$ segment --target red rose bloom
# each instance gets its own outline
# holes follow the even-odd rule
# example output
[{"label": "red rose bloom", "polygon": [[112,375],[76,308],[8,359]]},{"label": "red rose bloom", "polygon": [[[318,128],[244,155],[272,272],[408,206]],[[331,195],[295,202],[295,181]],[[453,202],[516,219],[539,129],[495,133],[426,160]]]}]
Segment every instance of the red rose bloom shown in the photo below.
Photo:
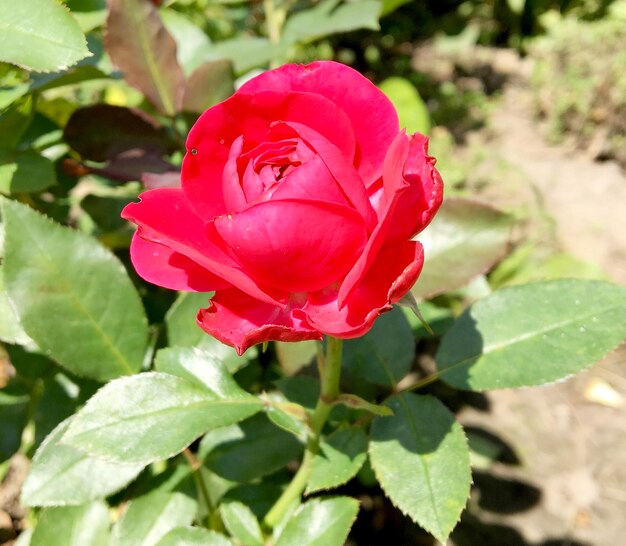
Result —
[{"label": "red rose bloom", "polygon": [[187,150],[182,169],[182,188],[156,189],[142,193],[140,202],[127,205],[122,216],[139,226],[131,245],[131,258],[138,273],[149,282],[172,289],[187,291],[216,291],[207,309],[200,310],[196,320],[201,328],[241,353],[251,345],[270,340],[293,341],[322,338],[322,333],[341,338],[359,337],[369,330],[377,317],[400,299],[416,281],[423,265],[423,247],[411,239],[429,223],[442,201],[442,181],[427,150],[427,138],[420,134],[408,135],[399,130],[397,114],[386,96],[355,70],[335,62],[316,62],[305,66],[287,65],[250,80],[229,99],[207,110],[198,120],[187,138]]}]

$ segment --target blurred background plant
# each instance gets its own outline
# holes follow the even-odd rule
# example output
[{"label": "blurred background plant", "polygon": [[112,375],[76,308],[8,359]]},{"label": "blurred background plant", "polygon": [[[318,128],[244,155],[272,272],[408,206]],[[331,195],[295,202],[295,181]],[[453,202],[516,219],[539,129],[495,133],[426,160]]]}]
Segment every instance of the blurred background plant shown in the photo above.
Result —
[{"label": "blurred background plant", "polygon": [[[284,63],[334,59],[361,70],[392,99],[407,130],[427,133],[446,184],[446,205],[423,239],[428,254],[424,275],[413,290],[436,334],[432,339],[415,319],[395,311],[368,337],[368,342],[397,364],[397,380],[430,372],[439,339],[466,305],[504,286],[560,277],[626,280],[625,216],[626,184],[623,169],[626,165],[626,1],[622,0],[444,0],[437,2],[401,0],[176,0],[172,1],[126,0],[2,0],[0,8],[0,192],[98,240],[122,259],[142,299],[151,331],[144,362],[165,345],[199,348],[224,361],[244,388],[286,396],[295,389],[299,402],[310,389],[311,345],[282,345],[239,359],[193,326],[194,310],[206,304],[207,294],[179,296],[139,281],[129,264],[127,248],[133,231],[118,214],[142,189],[177,185],[186,134],[200,112],[231,95],[237,86],[262,70]],[[626,437],[623,408],[626,384],[617,367],[620,355],[592,375],[530,395],[462,393],[437,382],[428,387],[467,423],[476,479],[469,509],[450,541],[463,545],[610,544],[622,537],[626,481],[622,456],[610,439]],[[32,545],[68,544],[36,508],[27,509],[18,500],[30,459],[45,437],[89,398],[108,374],[72,365],[40,349],[37,325],[22,329],[13,300],[0,280],[0,543],[27,545],[37,520],[44,522]],[[268,440],[254,454],[257,467],[247,467],[228,439],[209,434],[196,451],[205,463],[213,497],[250,502],[258,516],[289,473],[279,468],[298,456],[300,447],[291,437],[256,416],[243,433],[262,430]],[[367,464],[343,490],[361,500],[362,512],[349,539],[354,544],[434,544],[433,539],[386,501]],[[101,490],[115,509],[146,492],[187,492],[195,488],[191,462],[180,455],[174,462],[153,464],[128,486],[134,475]],[[354,345],[346,366],[349,392],[381,395],[388,388]],[[572,421],[590,440],[575,450],[567,441]],[[89,522],[89,517],[56,507],[58,521]],[[254,479],[272,475],[263,492],[253,489]],[[182,519],[162,525],[184,525],[191,509],[179,506]],[[74,357],[100,358],[78,348]],[[400,337],[393,344],[385,333],[390,328]],[[550,444],[555,428],[561,432],[557,446]],[[511,427],[524,427],[518,444]],[[50,504],[34,494],[33,506]],[[561,463],[572,449],[571,465]],[[61,250],[55,259],[70,260]]]}]

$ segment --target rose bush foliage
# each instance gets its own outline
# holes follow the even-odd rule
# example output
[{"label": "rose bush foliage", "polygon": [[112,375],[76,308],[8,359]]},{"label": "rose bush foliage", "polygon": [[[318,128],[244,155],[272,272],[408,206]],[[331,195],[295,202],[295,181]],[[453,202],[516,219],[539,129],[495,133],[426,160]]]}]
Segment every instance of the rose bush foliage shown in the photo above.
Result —
[{"label": "rose bush foliage", "polygon": [[171,289],[186,291],[216,291],[207,308],[199,311],[196,321],[204,330],[243,353],[250,345],[271,340],[293,341],[322,338],[322,334],[349,339],[366,333],[380,314],[388,310],[414,285],[423,265],[423,247],[413,239],[432,219],[442,201],[442,180],[427,152],[428,139],[420,134],[409,135],[400,130],[396,111],[384,94],[358,72],[336,62],[317,62],[307,65],[288,65],[267,72],[247,82],[229,99],[207,110],[198,120],[188,136],[180,187],[149,190],[124,209],[123,216],[139,226],[131,244],[131,258],[138,273],[147,281]]}]

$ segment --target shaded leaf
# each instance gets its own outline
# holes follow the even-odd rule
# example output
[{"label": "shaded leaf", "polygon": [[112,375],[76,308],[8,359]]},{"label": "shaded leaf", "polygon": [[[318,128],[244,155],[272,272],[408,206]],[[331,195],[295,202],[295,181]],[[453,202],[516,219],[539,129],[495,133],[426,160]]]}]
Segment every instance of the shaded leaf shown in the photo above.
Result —
[{"label": "shaded leaf", "polygon": [[135,373],[140,369],[147,345],[147,323],[141,302],[124,268],[114,256],[94,239],[78,232],[62,227],[24,205],[3,198],[2,211],[5,227],[5,252],[3,268],[5,286],[24,330],[42,350],[75,374],[103,381],[125,374]]},{"label": "shaded leaf", "polygon": [[57,426],[41,445],[35,454],[30,470],[22,491],[22,502],[29,506],[77,505],[99,498],[103,498],[121,489],[135,478],[144,467],[144,464],[127,464],[113,463],[92,457],[70,446],[59,443],[69,424],[68,419]]},{"label": "shaded leaf", "polygon": [[220,504],[220,514],[223,522],[226,528],[233,537],[244,546],[263,546],[264,542],[263,535],[257,519],[253,512],[245,504],[235,501],[229,501]]},{"label": "shaded leaf", "polygon": [[53,164],[50,160],[33,150],[28,150],[13,154],[0,150],[0,192],[5,194],[37,192],[56,184],[56,177]]},{"label": "shaded leaf", "polygon": [[77,109],[69,119],[64,130],[64,140],[85,159],[101,162],[118,156],[123,153],[139,149],[154,155],[162,155],[174,150],[172,143],[164,129],[150,116],[139,109],[103,104],[97,104]]},{"label": "shaded leaf", "polygon": [[358,512],[358,501],[348,497],[333,497],[322,499],[315,499],[307,502],[299,507],[288,522],[276,541],[276,546],[343,546],[351,526]]},{"label": "shaded leaf", "polygon": [[166,30],[154,4],[147,0],[110,0],[105,35],[105,45],[113,63],[123,72],[126,81],[141,91],[160,113],[172,116],[181,109],[184,77],[176,56],[176,42]]},{"label": "shaded leaf", "polygon": [[444,337],[436,356],[437,365],[443,380],[456,387],[473,390],[482,390],[544,384],[576,373],[598,361],[626,338],[626,288],[606,282],[568,279],[535,283],[502,289],[475,303],[460,316]]},{"label": "shaded leaf", "polygon": [[371,463],[379,482],[385,493],[400,510],[443,543],[456,524],[469,496],[471,479],[468,446],[461,426],[456,422],[453,414],[438,400],[429,396],[418,396],[410,393],[395,395],[387,401],[395,415],[390,417],[376,417],[372,425],[369,451]]},{"label": "shaded leaf", "polygon": [[427,298],[460,287],[491,268],[505,254],[513,221],[511,217],[485,204],[458,198],[450,198],[445,201],[432,223],[418,237],[424,246],[425,258],[424,268],[418,280],[412,289],[413,294],[419,298]]},{"label": "shaded leaf", "polygon": [[129,505],[123,516],[114,526],[111,538],[111,546],[155,546],[168,532],[177,527],[190,525],[196,515],[197,503],[192,499],[180,493],[166,493],[156,492],[133,500]]},{"label": "shaded leaf", "polygon": [[224,427],[252,415],[262,408],[262,401],[238,388],[234,389],[220,385],[212,390],[197,383],[168,374],[151,372],[112,381],[98,391],[74,418],[63,438],[63,442],[96,456],[125,463],[147,463],[168,458],[181,451],[202,434],[215,427]]},{"label": "shaded leaf", "polygon": [[185,84],[185,88],[183,100],[183,110],[190,112],[200,113],[212,106],[228,98],[234,91],[234,76],[232,64],[228,59],[219,59],[204,63],[192,72]]},{"label": "shaded leaf", "polygon": [[87,48],[85,37],[66,7],[53,0],[3,0],[0,4],[0,60],[18,65],[30,70],[47,72],[66,68],[91,54]]},{"label": "shaded leaf", "polygon": [[210,431],[201,441],[199,454],[207,468],[224,478],[234,481],[245,482],[270,474],[282,468],[289,462],[297,458],[303,450],[303,445],[291,434],[271,423],[265,415],[260,414],[237,425]]},{"label": "shaded leaf", "polygon": [[347,482],[355,476],[365,461],[367,449],[367,436],[361,427],[350,427],[337,430],[321,441],[319,453],[314,457],[311,472],[305,493],[309,494],[318,491],[334,488]]},{"label": "shaded leaf", "polygon": [[396,308],[377,319],[372,328],[364,337],[344,341],[343,360],[343,367],[356,377],[364,379],[374,384],[392,387],[407,374],[411,367],[414,358],[415,346],[413,334],[406,318],[400,308]]},{"label": "shaded leaf", "polygon": [[98,501],[80,506],[48,508],[42,512],[40,516],[30,541],[30,546],[108,546],[109,532],[109,519],[107,507],[104,503]]},{"label": "shaded leaf", "polygon": [[0,113],[0,148],[11,150],[15,148],[28,128],[34,116],[33,99],[31,95],[16,102],[4,111]]}]

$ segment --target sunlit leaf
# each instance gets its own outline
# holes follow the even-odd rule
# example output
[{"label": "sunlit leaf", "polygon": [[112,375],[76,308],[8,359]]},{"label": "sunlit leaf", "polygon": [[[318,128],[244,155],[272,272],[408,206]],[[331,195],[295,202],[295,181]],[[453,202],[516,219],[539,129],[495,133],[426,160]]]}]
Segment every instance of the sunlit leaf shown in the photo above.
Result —
[{"label": "sunlit leaf", "polygon": [[167,533],[177,527],[190,525],[196,515],[197,503],[192,499],[180,493],[164,493],[156,492],[133,500],[128,507],[120,520],[114,526],[111,538],[111,546],[156,546]]},{"label": "sunlit leaf", "polygon": [[137,372],[141,366],[147,345],[147,322],[140,299],[123,267],[115,257],[95,240],[81,233],[60,226],[26,206],[3,198],[2,213],[6,231],[3,270],[5,288],[25,332],[45,351],[60,364],[75,374],[103,381],[118,376]]},{"label": "sunlit leaf", "polygon": [[214,390],[191,381],[173,375],[152,372],[115,380],[100,389],[73,419],[62,441],[95,456],[126,463],[148,463],[156,460],[168,458],[181,451],[200,435],[213,428],[226,426],[239,421],[261,410],[262,401],[238,388],[232,390],[224,385],[215,386]]},{"label": "sunlit leaf", "polygon": [[29,506],[77,505],[96,499],[103,498],[119,490],[135,478],[143,468],[144,464],[120,464],[94,458],[70,446],[59,443],[70,422],[65,420],[50,434],[37,451],[22,491],[22,502]]},{"label": "sunlit leaf", "polygon": [[463,431],[451,412],[436,398],[411,394],[398,394],[389,399],[388,403],[395,413],[390,417],[375,417],[372,427],[369,452],[372,467],[381,486],[394,505],[443,543],[456,524],[469,496],[471,478],[470,471],[469,452]]},{"label": "sunlit leaf", "polygon": [[443,380],[456,387],[473,390],[482,390],[544,384],[563,378],[578,372],[598,361],[626,338],[626,288],[606,282],[568,279],[542,282],[502,289],[475,303],[460,316],[444,337],[436,356],[437,365]]},{"label": "sunlit leaf", "polygon": [[276,541],[276,546],[343,546],[351,526],[358,512],[358,502],[354,499],[347,497],[331,497],[311,500],[302,505],[289,520]]},{"label": "sunlit leaf", "polygon": [[30,70],[47,72],[66,68],[90,55],[84,35],[66,7],[53,0],[1,0],[0,5],[0,60],[18,65]]},{"label": "sunlit leaf", "polygon": [[62,507],[56,507],[45,509],[40,516],[30,541],[30,546],[109,546],[109,519],[107,507],[103,502],[98,501],[80,506]]}]

